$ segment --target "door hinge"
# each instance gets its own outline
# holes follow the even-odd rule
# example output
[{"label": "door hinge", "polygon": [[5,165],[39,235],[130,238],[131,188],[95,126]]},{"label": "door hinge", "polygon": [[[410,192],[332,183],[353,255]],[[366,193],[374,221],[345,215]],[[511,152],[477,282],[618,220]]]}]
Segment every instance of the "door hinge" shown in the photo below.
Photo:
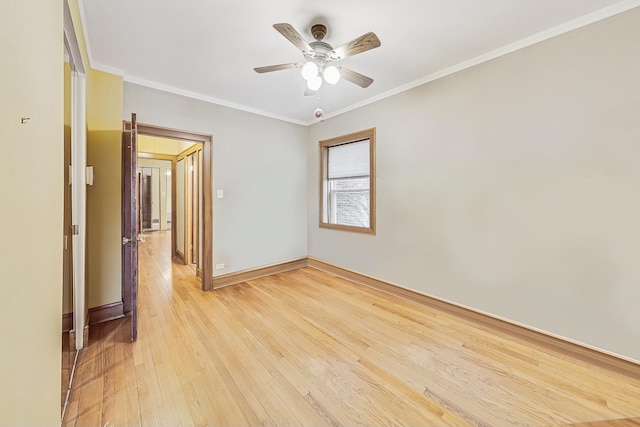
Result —
[{"label": "door hinge", "polygon": [[70,235],[78,235],[79,233],[79,226],[77,225],[71,225],[70,228]]}]

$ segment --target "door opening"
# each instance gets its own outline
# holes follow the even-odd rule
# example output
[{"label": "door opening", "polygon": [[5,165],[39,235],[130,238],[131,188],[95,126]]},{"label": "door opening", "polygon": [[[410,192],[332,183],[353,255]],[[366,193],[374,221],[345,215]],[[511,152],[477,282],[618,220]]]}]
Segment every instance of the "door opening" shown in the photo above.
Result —
[{"label": "door opening", "polygon": [[[193,266],[195,274],[200,278],[203,290],[212,290],[212,196],[211,192],[212,142],[211,136],[147,125],[138,123],[138,167],[140,187],[139,198],[141,231],[149,233],[158,231],[171,234],[171,254],[187,265]],[[123,288],[123,303],[128,293]]]}]

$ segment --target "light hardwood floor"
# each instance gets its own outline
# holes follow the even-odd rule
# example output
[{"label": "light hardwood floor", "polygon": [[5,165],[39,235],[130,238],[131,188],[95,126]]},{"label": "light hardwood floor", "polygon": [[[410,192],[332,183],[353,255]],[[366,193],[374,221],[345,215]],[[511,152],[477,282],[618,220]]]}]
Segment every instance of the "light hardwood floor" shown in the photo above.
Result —
[{"label": "light hardwood floor", "polygon": [[64,425],[91,426],[261,426],[356,426],[400,425],[415,426],[552,426],[578,423],[582,427],[640,426],[640,382],[534,346],[413,302],[390,296],[307,267],[302,269],[203,293],[190,268],[169,263],[169,233],[155,232],[140,247],[139,340],[128,344],[127,319],[91,326],[89,346],[81,352]]}]

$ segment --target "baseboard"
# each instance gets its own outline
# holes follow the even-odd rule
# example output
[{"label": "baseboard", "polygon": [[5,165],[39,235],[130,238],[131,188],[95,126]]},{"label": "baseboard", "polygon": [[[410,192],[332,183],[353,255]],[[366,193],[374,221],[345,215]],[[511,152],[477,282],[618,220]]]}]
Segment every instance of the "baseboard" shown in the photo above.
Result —
[{"label": "baseboard", "polygon": [[124,317],[123,301],[122,303],[121,301],[92,308],[89,309],[89,319],[88,324],[92,325],[116,319]]},{"label": "baseboard", "polygon": [[634,417],[632,418],[624,418],[609,420],[595,421],[579,423],[571,424],[565,427],[636,427],[640,426],[640,417]]},{"label": "baseboard", "polygon": [[214,290],[215,289],[240,283],[250,280],[254,280],[263,277],[293,270],[308,266],[308,262],[307,257],[303,258],[262,267],[242,271],[214,277],[212,282]]},{"label": "baseboard", "polygon": [[200,268],[196,268],[196,277],[200,278],[201,280],[203,276],[202,272],[202,269]]},{"label": "baseboard", "polygon": [[176,251],[175,256],[183,263],[181,264],[186,264],[185,258],[184,254],[177,250]]},{"label": "baseboard", "polygon": [[62,332],[69,332],[73,327],[73,313],[64,313],[62,317]]},{"label": "baseboard", "polygon": [[[76,334],[75,330],[70,330],[69,333],[69,349],[73,351],[77,350],[76,349],[75,347],[76,345]],[[89,325],[88,325],[83,328],[83,339],[84,347],[88,346],[89,340]]]},{"label": "baseboard", "polygon": [[410,300],[464,319],[479,325],[501,332],[547,349],[635,379],[640,380],[640,364],[576,343],[539,331],[484,313],[427,295],[369,276],[314,258],[308,257],[308,266],[349,280],[362,285],[396,296]]}]

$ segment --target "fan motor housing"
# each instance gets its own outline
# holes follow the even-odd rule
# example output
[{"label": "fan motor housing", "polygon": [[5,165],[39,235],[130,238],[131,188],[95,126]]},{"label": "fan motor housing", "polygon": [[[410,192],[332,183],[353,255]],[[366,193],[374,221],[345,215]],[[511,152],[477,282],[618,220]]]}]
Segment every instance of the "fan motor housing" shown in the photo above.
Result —
[{"label": "fan motor housing", "polygon": [[325,25],[321,24],[316,24],[311,27],[311,33],[315,40],[320,41],[325,37],[327,32],[327,28]]},{"label": "fan motor housing", "polygon": [[332,60],[331,55],[333,48],[327,43],[319,41],[309,43],[312,48],[312,51],[308,53],[304,53],[305,58],[309,60],[313,60],[328,61]]}]

